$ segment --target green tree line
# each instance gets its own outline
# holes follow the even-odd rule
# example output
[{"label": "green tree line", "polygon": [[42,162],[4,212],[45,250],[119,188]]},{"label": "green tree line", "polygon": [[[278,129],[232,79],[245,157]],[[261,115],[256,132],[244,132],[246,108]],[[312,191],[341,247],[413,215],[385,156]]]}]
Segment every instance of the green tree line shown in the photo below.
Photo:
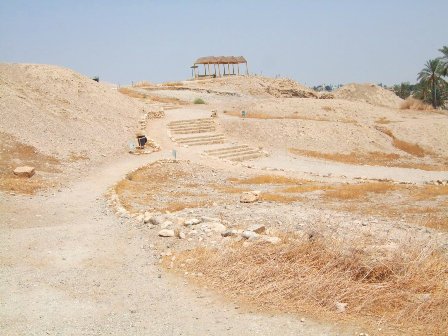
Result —
[{"label": "green tree line", "polygon": [[396,94],[402,98],[405,99],[411,96],[430,104],[435,108],[440,107],[447,107],[448,93],[448,83],[445,79],[448,75],[448,47],[446,46],[438,50],[442,53],[442,56],[428,60],[425,64],[423,69],[417,75],[417,84],[412,84],[408,82],[404,82],[400,84],[394,85],[393,89]]}]

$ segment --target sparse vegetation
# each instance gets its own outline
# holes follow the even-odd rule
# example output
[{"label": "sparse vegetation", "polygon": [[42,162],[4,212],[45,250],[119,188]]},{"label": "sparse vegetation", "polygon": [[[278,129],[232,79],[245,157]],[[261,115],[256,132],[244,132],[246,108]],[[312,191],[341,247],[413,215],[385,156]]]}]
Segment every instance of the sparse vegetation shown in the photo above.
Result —
[{"label": "sparse vegetation", "polygon": [[192,102],[195,104],[206,104],[204,100],[201,98],[197,98]]},{"label": "sparse vegetation", "polygon": [[426,111],[433,110],[432,106],[429,105],[418,99],[411,97],[409,97],[400,104],[400,109],[405,110],[409,109],[411,110],[415,110]]},{"label": "sparse vegetation", "polygon": [[[268,311],[277,310],[284,312],[318,315],[327,319],[340,321],[356,319],[357,323],[362,323],[377,331],[379,319],[384,333],[439,335],[447,330],[446,308],[448,304],[448,289],[442,284],[448,280],[448,264],[445,256],[435,248],[416,241],[393,249],[381,249],[364,241],[346,241],[320,237],[309,239],[300,238],[290,234],[283,237],[282,243],[277,245],[259,243],[246,246],[236,243],[227,248],[211,250],[202,248],[184,252],[177,256],[179,271],[199,272],[203,274],[201,282],[235,299],[242,300]],[[339,301],[345,307],[343,312],[338,311],[336,306]]]}]

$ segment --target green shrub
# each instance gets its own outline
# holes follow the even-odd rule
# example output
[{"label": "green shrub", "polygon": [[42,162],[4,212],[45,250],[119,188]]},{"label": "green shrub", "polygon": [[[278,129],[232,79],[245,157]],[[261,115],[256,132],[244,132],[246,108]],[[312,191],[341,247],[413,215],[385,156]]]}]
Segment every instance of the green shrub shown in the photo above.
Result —
[{"label": "green shrub", "polygon": [[200,98],[196,98],[193,103],[196,104],[205,104],[205,101],[204,100]]}]

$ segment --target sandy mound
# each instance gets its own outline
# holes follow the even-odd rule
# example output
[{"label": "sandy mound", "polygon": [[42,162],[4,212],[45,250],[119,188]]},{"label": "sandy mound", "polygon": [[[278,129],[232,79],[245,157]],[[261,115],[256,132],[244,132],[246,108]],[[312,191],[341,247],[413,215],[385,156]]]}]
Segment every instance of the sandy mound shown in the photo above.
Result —
[{"label": "sandy mound", "polygon": [[259,76],[236,76],[232,77],[227,77],[189,82],[184,82],[191,87],[205,88],[220,91],[224,91],[254,96],[268,97],[287,98],[295,97],[300,98],[317,98],[318,94],[313,90],[290,79],[282,78],[277,79]]},{"label": "sandy mound", "polygon": [[390,91],[380,87],[374,84],[347,84],[334,92],[334,97],[336,98],[349,100],[354,101],[359,101],[366,102],[373,105],[385,106],[395,108],[399,107],[403,100],[394,93]]},{"label": "sandy mound", "polygon": [[0,131],[13,135],[21,142],[35,147],[41,152],[63,158],[67,158],[79,156],[92,159],[124,150],[128,138],[132,138],[138,118],[142,115],[146,106],[119,93],[113,88],[94,81],[71,70],[51,65],[11,64],[0,64]]}]

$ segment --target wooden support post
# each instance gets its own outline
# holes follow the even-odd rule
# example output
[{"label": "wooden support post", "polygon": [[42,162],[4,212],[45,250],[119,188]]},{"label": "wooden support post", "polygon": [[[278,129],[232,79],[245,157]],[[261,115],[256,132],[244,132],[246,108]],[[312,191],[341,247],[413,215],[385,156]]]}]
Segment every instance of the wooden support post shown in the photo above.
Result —
[{"label": "wooden support post", "polygon": [[204,68],[205,76],[207,76],[207,71],[206,64],[203,64]]},{"label": "wooden support post", "polygon": [[217,67],[218,65],[218,72],[220,78],[221,76],[220,64],[218,62]]},{"label": "wooden support post", "polygon": [[211,75],[210,66],[209,62],[207,65],[208,67],[209,77]]},{"label": "wooden support post", "polygon": [[245,62],[246,68],[246,75],[249,75],[248,66],[247,67],[247,62]]},{"label": "wooden support post", "polygon": [[227,64],[228,68],[228,73],[230,76],[230,64],[229,63]]},{"label": "wooden support post", "polygon": [[238,62],[237,67],[238,77],[240,75],[240,71],[239,64]]}]

